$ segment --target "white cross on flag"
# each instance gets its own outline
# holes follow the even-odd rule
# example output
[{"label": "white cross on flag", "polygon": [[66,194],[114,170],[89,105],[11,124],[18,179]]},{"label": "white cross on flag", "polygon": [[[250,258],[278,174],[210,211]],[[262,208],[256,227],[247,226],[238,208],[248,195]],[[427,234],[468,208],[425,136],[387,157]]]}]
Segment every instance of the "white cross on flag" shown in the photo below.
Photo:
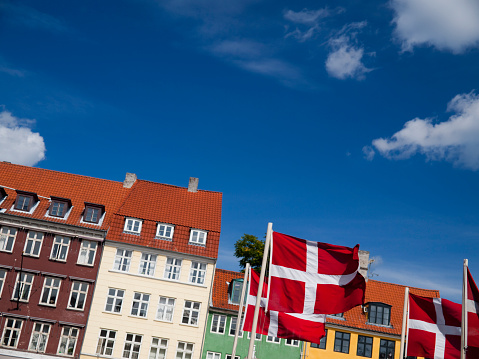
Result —
[{"label": "white cross on flag", "polygon": [[473,278],[471,274],[467,268],[467,295],[466,304],[467,314],[468,318],[467,323],[468,324],[467,333],[468,340],[467,344],[466,359],[479,359],[479,291]]},{"label": "white cross on flag", "polygon": [[[319,344],[321,339],[325,334],[325,315],[320,314],[310,315],[281,313],[276,311],[269,311],[266,313],[264,309],[266,304],[267,284],[264,283],[256,333],[279,338],[302,340]],[[242,330],[251,332],[256,301],[256,297],[258,292],[259,276],[254,270],[251,270],[251,276],[245,314],[245,318]]]},{"label": "white cross on flag", "polygon": [[419,356],[437,359],[460,359],[461,337],[461,318],[462,314],[461,305],[441,298],[428,298],[410,294],[409,295],[408,329],[407,338],[407,356]]},{"label": "white cross on flag", "polygon": [[359,244],[352,248],[305,240],[275,232],[273,232],[270,277],[270,284],[269,309],[281,312],[311,314],[335,314],[342,313],[358,305],[364,304],[365,285],[365,279],[359,272]]}]

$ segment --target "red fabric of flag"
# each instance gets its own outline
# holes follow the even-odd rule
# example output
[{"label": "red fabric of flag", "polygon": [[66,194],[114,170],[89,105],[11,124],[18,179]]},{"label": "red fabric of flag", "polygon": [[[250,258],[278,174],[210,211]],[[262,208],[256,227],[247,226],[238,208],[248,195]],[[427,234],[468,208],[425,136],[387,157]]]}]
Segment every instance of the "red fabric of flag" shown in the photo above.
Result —
[{"label": "red fabric of flag", "polygon": [[273,231],[270,277],[270,289],[269,308],[274,311],[290,313],[317,314],[333,314],[342,313],[358,305],[364,304],[365,286],[365,279],[359,272],[359,245],[352,248],[304,240]]},{"label": "red fabric of flag", "polygon": [[408,329],[407,338],[407,355],[439,359],[460,359],[461,335],[461,315],[462,317],[461,305],[439,298],[428,298],[410,294],[409,295]]},{"label": "red fabric of flag", "polygon": [[479,291],[477,286],[471,274],[467,268],[467,296],[466,301],[467,317],[467,326],[468,324],[467,333],[468,338],[467,340],[467,344],[466,359],[475,359],[479,358]]}]

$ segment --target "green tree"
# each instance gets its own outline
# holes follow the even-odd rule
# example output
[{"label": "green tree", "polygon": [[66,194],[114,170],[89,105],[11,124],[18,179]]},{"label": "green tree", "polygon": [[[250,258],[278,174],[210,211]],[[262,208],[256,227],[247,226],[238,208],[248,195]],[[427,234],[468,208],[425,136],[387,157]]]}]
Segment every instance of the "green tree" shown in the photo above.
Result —
[{"label": "green tree", "polygon": [[261,268],[263,258],[264,248],[264,240],[259,240],[256,236],[248,234],[244,234],[235,244],[235,251],[234,253],[235,257],[240,258],[239,264],[243,272],[247,263],[250,263],[251,267],[255,270],[259,272]]}]

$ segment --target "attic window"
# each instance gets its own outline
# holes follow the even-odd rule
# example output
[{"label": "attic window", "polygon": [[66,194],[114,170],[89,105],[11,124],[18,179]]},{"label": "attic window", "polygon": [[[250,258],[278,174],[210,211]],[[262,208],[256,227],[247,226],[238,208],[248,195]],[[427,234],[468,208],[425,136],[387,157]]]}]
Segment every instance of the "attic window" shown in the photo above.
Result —
[{"label": "attic window", "polygon": [[64,218],[66,214],[71,206],[71,201],[68,199],[57,197],[53,197],[52,195],[51,200],[51,204],[49,210],[49,215],[52,216],[57,217]]},{"label": "attic window", "polygon": [[200,230],[194,229],[192,229],[190,235],[189,244],[204,246],[206,245],[207,233],[208,232]]},{"label": "attic window", "polygon": [[0,204],[3,200],[4,199],[8,196],[7,195],[5,189],[2,187],[0,187]]},{"label": "attic window", "polygon": [[83,219],[84,222],[95,223],[99,223],[99,221],[105,211],[105,207],[103,205],[90,203],[85,202],[85,208],[84,212]]},{"label": "attic window", "polygon": [[139,234],[141,233],[142,221],[138,219],[134,218],[126,218],[125,221],[124,232],[126,233]]},{"label": "attic window", "polygon": [[390,326],[391,310],[391,306],[383,303],[369,303],[368,310],[368,323],[378,324],[381,325]]},{"label": "attic window", "polygon": [[234,304],[238,305],[240,302],[241,295],[243,286],[243,279],[233,279],[228,288],[228,301],[230,304]]},{"label": "attic window", "polygon": [[17,195],[14,207],[17,210],[29,212],[36,202],[38,202],[38,198],[36,194],[31,192],[17,191]]}]

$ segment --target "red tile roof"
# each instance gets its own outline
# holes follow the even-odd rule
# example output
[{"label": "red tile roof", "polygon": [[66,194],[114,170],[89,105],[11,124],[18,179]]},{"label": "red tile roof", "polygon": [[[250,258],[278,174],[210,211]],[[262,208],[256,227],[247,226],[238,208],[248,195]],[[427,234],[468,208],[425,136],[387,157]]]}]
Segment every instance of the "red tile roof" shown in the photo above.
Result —
[{"label": "red tile roof", "polygon": [[238,305],[228,304],[228,284],[234,279],[244,279],[244,273],[243,273],[216,268],[215,275],[213,286],[212,301],[212,307],[231,310],[238,311],[239,307]]}]

